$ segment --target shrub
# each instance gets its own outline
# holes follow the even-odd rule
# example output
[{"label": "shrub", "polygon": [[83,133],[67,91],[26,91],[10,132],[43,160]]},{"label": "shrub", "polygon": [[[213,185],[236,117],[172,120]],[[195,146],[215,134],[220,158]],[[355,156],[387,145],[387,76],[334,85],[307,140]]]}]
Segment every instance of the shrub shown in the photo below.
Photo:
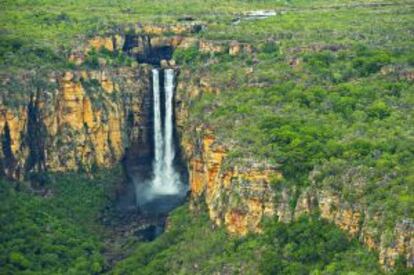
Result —
[{"label": "shrub", "polygon": [[30,262],[22,253],[15,251],[14,251],[10,253],[9,259],[12,264],[16,266],[20,269],[26,269],[30,266]]},{"label": "shrub", "polygon": [[353,68],[357,70],[360,76],[367,76],[371,74],[376,73],[380,70],[382,66],[389,64],[391,60],[391,58],[389,54],[383,51],[363,51],[361,52],[360,52],[357,58],[353,60]]},{"label": "shrub", "polygon": [[261,48],[261,51],[268,54],[273,54],[277,55],[279,52],[279,47],[275,41],[268,41],[264,43]]},{"label": "shrub", "polygon": [[389,116],[390,114],[390,109],[385,102],[381,100],[378,100],[374,102],[368,107],[368,116],[372,118],[383,119]]},{"label": "shrub", "polygon": [[194,46],[187,49],[176,49],[173,54],[173,59],[177,61],[177,63],[182,64],[190,64],[196,61],[198,57],[200,54],[198,48],[195,46]]}]

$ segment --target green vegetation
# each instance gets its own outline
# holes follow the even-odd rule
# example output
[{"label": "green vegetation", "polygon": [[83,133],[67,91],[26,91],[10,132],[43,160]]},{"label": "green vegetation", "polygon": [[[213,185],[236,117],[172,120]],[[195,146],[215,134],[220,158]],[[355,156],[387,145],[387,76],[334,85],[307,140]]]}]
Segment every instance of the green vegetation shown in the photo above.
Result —
[{"label": "green vegetation", "polygon": [[188,206],[184,205],[178,209],[170,216],[168,231],[153,242],[140,244],[133,254],[126,259],[118,263],[112,273],[119,274],[210,274],[218,273],[241,274],[338,274],[350,272],[354,274],[382,274],[375,260],[375,255],[366,251],[355,241],[349,241],[345,235],[334,226],[315,218],[303,218],[291,224],[285,224],[269,221],[265,226],[264,233],[260,235],[251,235],[242,238],[228,235],[223,228],[214,228],[204,210],[198,215],[188,211]]},{"label": "green vegetation", "polygon": [[[75,48],[85,37],[114,31],[120,25],[134,24],[138,22],[176,23],[178,18],[184,15],[191,15],[200,20],[210,23],[209,32],[200,35],[210,38],[237,38],[243,40],[256,41],[256,39],[266,37],[274,31],[280,31],[280,37],[292,37],[297,32],[303,37],[309,37],[308,33],[317,35],[327,29],[327,24],[334,28],[340,27],[337,22],[343,21],[342,15],[337,15],[337,10],[333,7],[339,7],[341,12],[349,10],[346,14],[353,19],[372,23],[372,17],[365,17],[364,10],[370,4],[354,0],[339,1],[313,0],[267,0],[259,1],[237,0],[224,1],[212,0],[208,1],[188,0],[175,1],[171,0],[158,0],[154,1],[142,0],[128,1],[124,0],[114,1],[88,0],[63,1],[43,0],[38,1],[24,0],[5,0],[0,3],[2,10],[0,21],[1,28],[0,37],[0,70],[6,70],[43,67],[64,68],[68,66],[66,59],[71,49]],[[231,20],[239,13],[258,9],[278,9],[295,13],[289,20],[270,19],[274,24],[268,24],[268,20],[235,26],[230,25]],[[326,18],[322,12],[326,9],[332,13],[328,15],[332,20],[322,24],[309,24],[307,18]],[[355,13],[356,9],[349,9],[350,6],[362,6],[362,12]],[[354,28],[369,33],[370,29],[364,29],[353,24]],[[410,17],[409,9],[398,16]],[[397,0],[393,5],[406,2]],[[381,0],[375,2],[380,4],[387,1]],[[409,21],[400,20],[405,24]],[[302,9],[296,14],[297,9]]]},{"label": "green vegetation", "polygon": [[95,274],[101,272],[106,265],[103,253],[103,237],[105,232],[98,219],[99,212],[110,202],[110,196],[115,184],[122,176],[120,170],[106,171],[97,172],[92,179],[84,175],[75,174],[53,175],[46,175],[35,177],[43,180],[42,186],[36,191],[31,190],[21,182],[14,188],[12,183],[1,180],[0,185],[0,252],[1,274]]},{"label": "green vegetation", "polygon": [[198,48],[194,46],[187,49],[178,49],[174,51],[174,54],[173,58],[180,64],[196,64],[199,58],[203,58],[203,57],[200,53],[199,55]]},{"label": "green vegetation", "polygon": [[[205,39],[250,43],[255,49],[255,53],[232,56],[226,53],[200,54],[196,47],[175,51],[174,56],[182,71],[189,70],[190,74],[181,73],[178,82],[200,84],[200,78],[221,92],[213,93],[204,92],[190,102],[189,128],[203,124],[212,127],[220,142],[232,146],[225,165],[232,166],[247,160],[271,163],[283,172],[283,179],[272,182],[275,188],[291,188],[297,194],[304,188],[313,187],[333,190],[352,205],[361,205],[380,217],[373,226],[377,232],[390,232],[397,221],[414,218],[414,74],[413,5],[410,1],[314,0],[230,0],[226,1],[172,0],[83,0],[62,1],[42,0],[5,0],[0,3],[0,70],[2,105],[13,110],[28,104],[31,93],[56,91],[56,85],[47,81],[49,72],[73,69],[75,65],[68,61],[68,54],[88,37],[116,31],[122,26],[139,22],[174,23],[183,15],[191,15],[209,26],[194,36]],[[230,236],[221,228],[215,228],[204,214],[190,214],[184,205],[172,215],[168,231],[155,241],[138,244],[134,253],[116,265],[113,274],[211,273],[274,274],[379,274],[376,256],[366,251],[355,241],[350,241],[335,227],[314,217],[305,218],[288,225],[267,221],[263,234],[241,238]],[[107,205],[114,182],[122,176],[118,173],[98,172],[93,179],[77,174],[46,175],[39,190],[50,190],[42,195],[24,185],[0,181],[0,273],[93,274],[104,272],[108,266],[103,255],[106,232],[97,219],[102,208]],[[131,66],[134,62],[123,54],[98,49],[89,53],[80,69],[97,69],[101,66]],[[233,25],[233,19],[246,10],[277,9],[278,15],[261,20],[243,20]],[[102,90],[94,80],[81,80],[96,109],[102,108]],[[2,140],[5,157],[12,157],[8,129]],[[290,205],[294,208],[297,198],[291,198]]]},{"label": "green vegetation", "polygon": [[89,52],[85,60],[82,65],[89,69],[99,69],[103,64],[108,65],[112,67],[121,66],[131,66],[135,60],[133,58],[128,56],[122,52],[112,52],[104,48],[101,49],[93,49]]}]

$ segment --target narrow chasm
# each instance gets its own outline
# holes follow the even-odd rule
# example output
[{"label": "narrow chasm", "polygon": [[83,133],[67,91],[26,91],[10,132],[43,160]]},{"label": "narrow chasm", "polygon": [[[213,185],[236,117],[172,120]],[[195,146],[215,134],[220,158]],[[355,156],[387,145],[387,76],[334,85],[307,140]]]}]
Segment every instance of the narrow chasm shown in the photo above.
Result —
[{"label": "narrow chasm", "polygon": [[145,125],[140,138],[136,143],[132,144],[125,157],[124,166],[128,178],[129,192],[134,191],[135,196],[134,205],[131,199],[127,200],[130,204],[125,206],[125,202],[121,202],[123,208],[136,209],[141,215],[150,216],[166,215],[173,209],[184,201],[188,188],[187,172],[181,154],[177,133],[175,127],[174,102],[176,71],[171,68],[167,69],[153,68],[151,83],[152,88],[147,97],[146,102],[146,119],[144,119]]},{"label": "narrow chasm", "polygon": [[[107,249],[107,258],[111,265],[128,255],[133,246],[132,243],[139,241],[152,241],[164,231],[165,223],[169,213],[174,209],[185,202],[188,192],[188,170],[181,153],[179,138],[175,123],[175,102],[176,82],[178,71],[173,68],[160,68],[161,58],[171,58],[170,52],[165,56],[156,50],[147,49],[148,56],[143,59],[150,60],[152,68],[150,78],[150,86],[144,97],[142,105],[142,116],[139,125],[139,135],[137,139],[132,141],[126,151],[122,163],[126,177],[118,188],[115,201],[105,212],[103,222],[113,232],[108,240]],[[138,41],[147,41],[150,48],[150,42],[142,38]],[[143,56],[134,56],[138,59]]]}]

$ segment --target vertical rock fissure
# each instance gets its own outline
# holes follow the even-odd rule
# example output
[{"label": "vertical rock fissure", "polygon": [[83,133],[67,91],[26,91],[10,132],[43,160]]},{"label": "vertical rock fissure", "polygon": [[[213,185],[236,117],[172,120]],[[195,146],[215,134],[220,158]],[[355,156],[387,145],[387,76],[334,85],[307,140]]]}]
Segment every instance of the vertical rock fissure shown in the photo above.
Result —
[{"label": "vertical rock fissure", "polygon": [[45,154],[44,156],[45,148],[45,136],[46,128],[41,121],[40,117],[40,113],[37,104],[36,100],[33,96],[28,106],[28,112],[27,135],[27,142],[29,149],[29,155],[28,160],[26,164],[26,170],[30,171],[33,169],[38,172],[41,172],[45,170]]},{"label": "vertical rock fissure", "polygon": [[11,145],[12,141],[10,132],[10,128],[8,122],[6,121],[1,138],[3,155],[2,164],[2,172],[4,168],[4,171],[5,175],[11,178],[13,178],[13,173],[15,165],[15,159],[13,154]]}]

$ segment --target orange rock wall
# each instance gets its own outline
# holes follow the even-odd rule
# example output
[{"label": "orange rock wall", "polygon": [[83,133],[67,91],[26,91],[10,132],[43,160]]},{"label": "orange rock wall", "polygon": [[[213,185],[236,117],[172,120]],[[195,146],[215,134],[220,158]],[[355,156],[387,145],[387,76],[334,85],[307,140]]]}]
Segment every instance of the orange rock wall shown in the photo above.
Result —
[{"label": "orange rock wall", "polygon": [[[142,98],[149,90],[149,80],[150,72],[147,68],[135,69],[126,67],[111,71],[107,70],[97,71],[68,71],[59,76],[52,77],[48,80],[57,84],[55,91],[41,91],[32,97],[39,112],[39,127],[44,127],[46,132],[44,137],[45,145],[44,151],[45,159],[45,168],[49,171],[68,171],[81,169],[90,170],[95,165],[103,167],[111,167],[120,161],[129,142],[137,138],[140,132],[136,129],[128,129],[128,117],[139,123],[142,115],[141,110]],[[27,140],[28,106],[23,106],[16,110],[0,105],[0,136],[4,135],[5,123],[9,125],[11,142],[11,150],[16,161],[16,171],[9,171],[8,176],[16,178],[24,175],[25,166],[29,153],[27,146]],[[97,84],[93,91],[84,84],[87,80]],[[4,155],[3,148],[0,148],[0,156]]]}]

